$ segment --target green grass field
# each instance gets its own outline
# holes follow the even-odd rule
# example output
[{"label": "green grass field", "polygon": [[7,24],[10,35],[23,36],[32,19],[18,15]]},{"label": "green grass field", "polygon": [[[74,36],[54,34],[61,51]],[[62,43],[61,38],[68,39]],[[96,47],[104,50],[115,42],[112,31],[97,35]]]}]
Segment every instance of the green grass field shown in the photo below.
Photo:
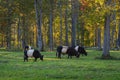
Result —
[{"label": "green grass field", "polygon": [[[102,53],[101,51],[89,50],[87,50],[88,54],[88,56],[80,56],[80,58],[78,59],[74,57],[71,59],[67,59],[67,54],[66,56],[62,56],[62,59],[60,59],[56,58],[55,53],[56,52],[42,52],[40,53],[44,55],[44,61],[40,61],[38,58],[37,62],[32,61],[35,59],[31,58],[30,58],[28,62],[23,62],[23,52],[14,52],[0,51],[0,80],[120,80],[120,60],[103,60],[97,59],[94,57],[99,57],[103,54]],[[110,52],[111,56],[116,56],[114,57],[120,58],[120,51],[112,51]]]}]

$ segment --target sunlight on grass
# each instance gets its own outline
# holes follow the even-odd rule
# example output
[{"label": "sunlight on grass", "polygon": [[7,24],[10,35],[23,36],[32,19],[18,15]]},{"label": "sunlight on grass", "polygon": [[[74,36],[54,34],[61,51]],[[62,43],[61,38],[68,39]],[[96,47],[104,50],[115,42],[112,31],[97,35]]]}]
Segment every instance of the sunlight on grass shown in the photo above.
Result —
[{"label": "sunlight on grass", "polygon": [[44,58],[44,60],[59,60],[61,59],[55,58]]},{"label": "sunlight on grass", "polygon": [[[73,57],[72,59],[68,59],[67,56],[62,56],[62,59],[58,59],[55,54],[55,52],[41,52],[44,56],[44,61],[42,61],[39,59],[35,62],[34,63],[34,58],[29,58],[29,60],[28,62],[24,62],[23,59],[23,52],[9,52],[11,53],[4,51],[0,53],[0,72],[3,74],[0,74],[0,80],[37,80],[102,80],[100,79],[107,80],[118,80],[120,79],[119,74],[120,76],[120,65],[119,60],[105,60],[95,59],[96,56],[101,56],[101,51],[91,50],[87,50],[88,54],[88,56],[82,56],[81,54],[80,58]],[[120,52],[118,51],[111,51],[111,55],[112,55],[116,56],[120,58]]]}]

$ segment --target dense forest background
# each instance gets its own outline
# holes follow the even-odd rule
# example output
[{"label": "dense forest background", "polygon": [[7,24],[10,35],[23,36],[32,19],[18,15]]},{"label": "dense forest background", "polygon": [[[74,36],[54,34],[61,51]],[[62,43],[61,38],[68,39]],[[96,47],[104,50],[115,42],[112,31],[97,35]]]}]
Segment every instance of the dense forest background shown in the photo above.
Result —
[{"label": "dense forest background", "polygon": [[68,46],[75,45],[79,45],[87,47],[96,47],[100,50],[103,46],[105,41],[106,36],[110,41],[110,47],[111,49],[115,48],[119,48],[120,44],[120,0],[0,0],[0,46],[1,48],[12,49],[21,49],[26,45],[30,45],[36,48],[41,47],[42,50],[52,50],[57,47],[55,46],[62,45],[70,45]]}]

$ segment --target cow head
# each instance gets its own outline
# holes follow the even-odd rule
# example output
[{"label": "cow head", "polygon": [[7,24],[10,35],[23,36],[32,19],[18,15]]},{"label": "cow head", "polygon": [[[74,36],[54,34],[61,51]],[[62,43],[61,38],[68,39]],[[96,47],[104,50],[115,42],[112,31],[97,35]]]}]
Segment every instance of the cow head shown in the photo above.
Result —
[{"label": "cow head", "polygon": [[80,47],[79,45],[78,52],[81,54],[85,54],[83,55],[87,56],[87,52],[85,51],[84,47]]},{"label": "cow head", "polygon": [[83,53],[86,57],[87,56],[87,52],[86,51]]},{"label": "cow head", "polygon": [[40,58],[40,60],[44,61],[43,60],[44,55],[41,55]]},{"label": "cow head", "polygon": [[78,59],[80,55],[78,52],[76,56]]}]

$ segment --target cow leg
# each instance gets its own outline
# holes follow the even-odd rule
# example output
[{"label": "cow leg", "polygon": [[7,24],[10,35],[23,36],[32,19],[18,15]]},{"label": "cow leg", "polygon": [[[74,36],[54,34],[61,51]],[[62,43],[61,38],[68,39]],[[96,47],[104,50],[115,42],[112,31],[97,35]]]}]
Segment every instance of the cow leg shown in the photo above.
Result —
[{"label": "cow leg", "polygon": [[68,59],[71,58],[72,60],[72,56],[70,55],[68,55]]},{"label": "cow leg", "polygon": [[26,59],[24,57],[24,63]]},{"label": "cow leg", "polygon": [[[27,51],[25,48],[24,53],[24,63],[26,59],[28,61]],[[27,47],[26,46],[26,48],[27,48]]]},{"label": "cow leg", "polygon": [[34,61],[35,61],[36,63],[37,59],[36,57]]},{"label": "cow leg", "polygon": [[24,56],[24,63],[26,59],[28,63],[28,57],[26,56]]},{"label": "cow leg", "polygon": [[62,59],[61,58],[61,53],[58,53],[58,58]]},{"label": "cow leg", "polygon": [[82,56],[85,56],[83,54],[82,52]]},{"label": "cow leg", "polygon": [[68,55],[68,60],[70,56],[71,55]]},{"label": "cow leg", "polygon": [[58,55],[56,51],[56,53],[56,58]]},{"label": "cow leg", "polygon": [[24,58],[24,63],[26,59],[25,60],[25,55]]},{"label": "cow leg", "polygon": [[28,56],[26,59],[28,63]]}]

